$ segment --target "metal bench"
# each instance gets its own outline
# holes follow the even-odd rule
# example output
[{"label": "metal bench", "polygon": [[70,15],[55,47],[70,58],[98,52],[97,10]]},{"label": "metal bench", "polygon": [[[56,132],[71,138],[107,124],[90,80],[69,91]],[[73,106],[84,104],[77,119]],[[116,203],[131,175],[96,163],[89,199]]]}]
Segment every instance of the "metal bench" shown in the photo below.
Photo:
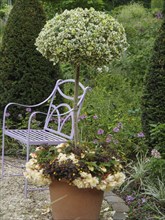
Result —
[{"label": "metal bench", "polygon": [[[26,146],[26,161],[29,161],[30,147],[33,145],[56,145],[73,139],[74,135],[73,111],[73,96],[66,95],[62,89],[65,83],[65,85],[68,83],[74,84],[76,80],[70,79],[66,80],[58,80],[52,92],[48,98],[42,102],[38,104],[34,105],[26,105],[15,103],[11,103],[7,104],[4,110],[3,118],[2,139],[2,177],[6,176],[5,175],[5,135],[16,140]],[[17,106],[25,108],[36,108],[46,103],[49,103],[48,109],[47,113],[39,111],[35,111],[31,113],[29,118],[28,123],[27,129],[10,129],[6,127],[6,118],[8,111],[9,107],[13,106]],[[31,127],[32,120],[34,116],[39,114],[45,115],[45,120],[43,128],[33,129]],[[85,88],[80,82],[79,87],[81,92],[78,98],[78,113],[77,117],[79,116],[82,105],[87,91],[90,88],[88,87]],[[61,103],[58,105],[55,104],[57,93],[61,95],[66,102]],[[69,134],[63,133],[63,129],[65,125],[69,121],[70,125],[70,129]],[[27,192],[35,189],[28,189],[28,184],[25,178],[25,196],[27,196]],[[52,125],[53,120],[56,125],[56,130],[49,125]],[[11,174],[18,176],[20,174]],[[68,103],[69,100],[69,104]]]}]

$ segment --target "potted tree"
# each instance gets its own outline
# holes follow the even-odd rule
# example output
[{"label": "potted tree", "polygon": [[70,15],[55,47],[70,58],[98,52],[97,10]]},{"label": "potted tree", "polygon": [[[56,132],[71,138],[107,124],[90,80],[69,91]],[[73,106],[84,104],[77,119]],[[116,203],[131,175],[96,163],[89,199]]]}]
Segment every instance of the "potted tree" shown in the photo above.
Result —
[{"label": "potted tree", "polygon": [[[61,144],[55,147],[48,147],[40,146],[32,155],[32,159],[27,163],[26,168],[25,176],[30,179],[35,183],[38,182],[41,184],[50,184],[50,188],[52,203],[53,215],[53,219],[98,219],[104,190],[111,189],[123,183],[125,177],[121,170],[121,166],[118,160],[119,155],[115,150],[110,148],[109,144],[81,143],[79,141],[77,112],[78,88],[81,64],[100,67],[109,63],[115,59],[119,59],[122,53],[126,50],[127,46],[125,32],[122,26],[111,16],[103,12],[96,11],[92,8],[88,9],[77,8],[71,11],[66,10],[61,14],[57,14],[54,18],[48,21],[40,33],[36,41],[37,50],[45,57],[55,64],[59,62],[69,62],[75,67],[74,110],[74,142]],[[61,205],[63,201],[65,204]]]}]

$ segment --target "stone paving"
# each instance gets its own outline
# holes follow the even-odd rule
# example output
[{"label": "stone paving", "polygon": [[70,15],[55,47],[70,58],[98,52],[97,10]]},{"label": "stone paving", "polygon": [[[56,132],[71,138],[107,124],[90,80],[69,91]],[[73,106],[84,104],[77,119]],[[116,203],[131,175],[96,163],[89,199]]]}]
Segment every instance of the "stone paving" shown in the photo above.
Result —
[{"label": "stone paving", "polygon": [[109,193],[105,193],[104,197],[107,202],[109,202],[109,203],[112,207],[114,211],[116,211],[114,216],[113,217],[114,220],[125,220],[127,216],[127,213],[129,210],[128,206],[126,205],[123,199],[122,199],[112,192],[107,192]]}]

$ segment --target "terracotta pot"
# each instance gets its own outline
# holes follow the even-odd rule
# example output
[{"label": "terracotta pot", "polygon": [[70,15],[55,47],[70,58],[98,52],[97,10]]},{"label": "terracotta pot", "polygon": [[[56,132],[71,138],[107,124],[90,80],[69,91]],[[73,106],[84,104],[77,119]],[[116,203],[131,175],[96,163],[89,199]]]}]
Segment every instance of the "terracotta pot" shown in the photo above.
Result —
[{"label": "terracotta pot", "polygon": [[54,181],[49,185],[51,202],[53,219],[56,220],[98,220],[99,218],[100,211],[103,198],[103,191],[95,189],[80,189],[75,186],[72,186],[65,182],[55,181]]}]

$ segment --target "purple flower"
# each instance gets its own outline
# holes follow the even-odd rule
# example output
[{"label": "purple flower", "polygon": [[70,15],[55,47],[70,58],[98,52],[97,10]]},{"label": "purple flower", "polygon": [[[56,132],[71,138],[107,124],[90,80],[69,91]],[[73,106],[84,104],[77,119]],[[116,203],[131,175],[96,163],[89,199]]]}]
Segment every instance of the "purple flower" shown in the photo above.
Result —
[{"label": "purple flower", "polygon": [[134,200],[136,198],[132,197],[134,196],[128,195],[126,197],[126,202],[130,202]]},{"label": "purple flower", "polygon": [[5,117],[9,117],[10,115],[10,113],[8,112],[6,112]]},{"label": "purple flower", "polygon": [[142,138],[145,136],[143,132],[141,132],[137,134],[137,137]]},{"label": "purple flower", "polygon": [[27,112],[31,112],[31,108],[29,107],[27,108],[26,109]]},{"label": "purple flower", "polygon": [[146,199],[144,198],[140,199],[142,200],[142,204],[146,202]]},{"label": "purple flower", "polygon": [[106,142],[108,143],[112,141],[112,135],[108,135],[106,138]]},{"label": "purple flower", "polygon": [[94,144],[97,144],[98,142],[97,138],[96,140],[95,138],[93,141]]},{"label": "purple flower", "polygon": [[98,116],[96,115],[93,116],[94,119],[98,119]]},{"label": "purple flower", "polygon": [[163,18],[163,14],[161,12],[157,12],[155,15],[157,19],[162,19]]},{"label": "purple flower", "polygon": [[104,132],[104,130],[102,129],[98,129],[97,133],[98,135],[102,135]]},{"label": "purple flower", "polygon": [[122,122],[119,122],[117,126],[119,128],[123,128],[123,126]]},{"label": "purple flower", "polygon": [[84,114],[80,116],[79,115],[79,119],[83,120],[84,119],[88,117]]},{"label": "purple flower", "polygon": [[120,131],[119,127],[115,127],[114,129],[113,127],[113,131],[117,133],[118,132]]}]

